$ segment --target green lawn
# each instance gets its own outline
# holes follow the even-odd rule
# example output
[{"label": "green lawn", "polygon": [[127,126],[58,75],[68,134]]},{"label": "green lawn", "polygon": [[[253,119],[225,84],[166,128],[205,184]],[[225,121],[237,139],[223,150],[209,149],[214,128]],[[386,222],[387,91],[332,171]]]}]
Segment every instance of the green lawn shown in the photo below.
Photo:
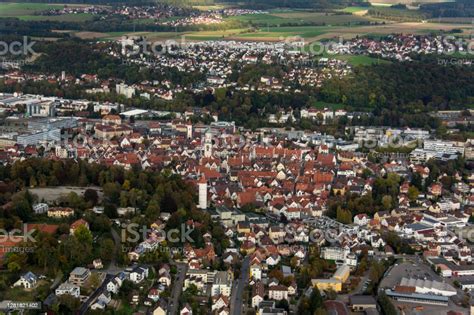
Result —
[{"label": "green lawn", "polygon": [[233,36],[240,36],[241,33],[245,33],[248,29],[228,29],[230,30],[214,31],[199,31],[187,33],[183,34],[183,35],[186,39],[195,40],[217,40],[228,37]]},{"label": "green lawn", "polygon": [[[60,9],[66,6],[63,4],[59,4],[37,3],[22,3],[4,2],[0,4],[0,17],[14,17],[34,15],[42,11],[54,9]],[[78,4],[68,4],[69,7],[79,7],[84,5]]]},{"label": "green lawn", "polygon": [[372,57],[364,55],[335,55],[333,58],[341,60],[345,60],[350,64],[354,66],[360,66],[358,65],[366,66],[374,64],[389,63],[389,61]]},{"label": "green lawn", "polygon": [[292,37],[299,36],[303,38],[309,38],[317,36],[325,33],[331,30],[333,27],[325,26],[287,26],[283,27],[274,27],[262,28],[255,32],[251,32],[239,35],[238,37],[245,38],[264,38],[283,39],[286,37]]},{"label": "green lawn", "polygon": [[48,4],[44,3],[0,3],[0,17],[14,17],[19,16],[30,15],[42,11],[52,9],[65,7],[61,5]]},{"label": "green lawn", "polygon": [[318,24],[339,25],[344,25],[348,23],[352,23],[362,21],[367,21],[369,18],[355,15],[337,15],[329,13],[328,14],[319,12],[301,11],[272,11],[267,14],[252,14],[230,17],[226,20],[235,21],[261,26],[276,26],[292,24],[307,25],[310,23]]},{"label": "green lawn", "polygon": [[[76,14],[68,14],[55,16],[51,16],[39,15],[40,12],[55,9],[62,9],[66,5],[62,4],[34,3],[9,3],[0,3],[0,17],[16,17],[22,20],[45,21],[61,21],[80,22],[90,20],[93,18],[93,15],[84,13]],[[69,7],[79,7],[84,5],[76,4],[68,4]]]},{"label": "green lawn", "polygon": [[352,7],[347,7],[342,10],[344,12],[350,13],[354,13],[367,10],[371,7],[350,6]]}]

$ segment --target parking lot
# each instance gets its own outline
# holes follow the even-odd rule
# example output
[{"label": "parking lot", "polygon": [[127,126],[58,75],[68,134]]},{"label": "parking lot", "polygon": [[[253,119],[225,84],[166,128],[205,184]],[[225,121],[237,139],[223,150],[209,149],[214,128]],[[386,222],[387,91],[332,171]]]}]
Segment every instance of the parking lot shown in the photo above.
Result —
[{"label": "parking lot", "polygon": [[397,263],[389,269],[384,276],[380,284],[380,288],[388,288],[392,289],[401,282],[400,281],[403,277],[407,278],[424,279],[434,280],[438,281],[443,282],[443,279],[432,270],[427,264],[418,262],[420,261],[411,260],[400,263]]},{"label": "parking lot", "polygon": [[87,189],[91,189],[97,191],[99,200],[103,197],[103,192],[101,188],[92,186],[88,187],[82,187],[62,186],[57,187],[44,187],[30,188],[29,191],[34,194],[38,196],[38,201],[44,201],[48,203],[54,203],[62,197],[66,197],[69,193],[73,192],[81,196],[82,196]]}]

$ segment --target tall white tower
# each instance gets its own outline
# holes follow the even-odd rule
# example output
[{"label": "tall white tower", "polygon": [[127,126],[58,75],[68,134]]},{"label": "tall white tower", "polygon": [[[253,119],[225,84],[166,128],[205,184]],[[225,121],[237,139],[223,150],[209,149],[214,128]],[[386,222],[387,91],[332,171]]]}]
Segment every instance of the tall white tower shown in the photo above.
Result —
[{"label": "tall white tower", "polygon": [[212,134],[209,129],[208,129],[205,134],[204,147],[204,157],[208,157],[207,158],[212,156]]},{"label": "tall white tower", "polygon": [[207,181],[205,177],[203,175],[200,180],[198,182],[198,191],[199,201],[198,208],[203,209],[207,209]]},{"label": "tall white tower", "polygon": [[193,127],[191,123],[190,122],[186,125],[187,129],[187,137],[188,139],[192,139],[193,133]]}]

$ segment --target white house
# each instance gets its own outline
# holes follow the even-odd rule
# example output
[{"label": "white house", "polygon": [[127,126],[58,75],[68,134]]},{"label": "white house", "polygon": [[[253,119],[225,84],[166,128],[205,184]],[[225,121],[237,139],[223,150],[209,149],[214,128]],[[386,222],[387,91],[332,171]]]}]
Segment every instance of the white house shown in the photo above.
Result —
[{"label": "white house", "polygon": [[193,314],[192,309],[188,303],[186,303],[184,307],[180,310],[180,315],[191,315]]},{"label": "white house", "polygon": [[369,220],[368,216],[365,214],[359,214],[354,217],[354,224],[358,225],[359,226],[366,226],[368,224]]},{"label": "white house", "polygon": [[288,300],[288,289],[286,286],[282,285],[275,285],[277,286],[273,286],[269,287],[269,299],[275,300],[279,301],[284,299]]},{"label": "white house", "polygon": [[80,294],[80,287],[74,284],[68,282],[64,282],[55,290],[55,294],[58,296],[65,295],[63,294],[68,294],[76,298],[79,298]]},{"label": "white house", "polygon": [[106,290],[111,293],[116,294],[119,292],[120,286],[116,279],[114,278],[115,279],[111,279],[106,285]]},{"label": "white house", "polygon": [[130,280],[135,283],[139,283],[141,282],[148,277],[149,270],[148,267],[144,266],[138,266],[134,268],[130,274]]},{"label": "white house", "polygon": [[163,273],[159,275],[158,282],[164,285],[165,286],[170,286],[171,282],[171,277],[169,273],[167,272],[163,272]]},{"label": "white house", "polygon": [[37,284],[38,278],[35,274],[31,272],[28,272],[26,273],[20,277],[20,279],[13,284],[14,287],[21,286],[26,289],[30,289],[34,287]]}]

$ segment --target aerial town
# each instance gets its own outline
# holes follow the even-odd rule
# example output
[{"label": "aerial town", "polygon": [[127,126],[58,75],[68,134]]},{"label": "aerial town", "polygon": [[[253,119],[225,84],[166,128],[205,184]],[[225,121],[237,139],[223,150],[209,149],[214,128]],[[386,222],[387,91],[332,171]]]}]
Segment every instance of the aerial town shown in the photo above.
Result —
[{"label": "aerial town", "polygon": [[86,0],[82,2],[0,2],[0,242],[0,314],[283,315],[424,315],[474,315],[474,44],[471,26],[474,9],[472,0],[403,2],[348,0],[261,0],[237,2],[216,0],[144,1]]},{"label": "aerial town", "polygon": [[[66,293],[79,299],[81,312],[118,308],[125,298],[120,293],[122,284],[130,285],[127,303],[156,314],[175,313],[185,314],[195,309],[218,314],[237,314],[254,311],[260,314],[283,314],[304,312],[309,299],[326,297],[325,308],[377,312],[377,300],[366,292],[383,291],[399,309],[410,309],[410,303],[415,302],[425,309],[455,309],[463,313],[470,302],[469,290],[474,287],[474,266],[469,242],[472,241],[470,224],[474,203],[471,193],[474,175],[459,169],[439,170],[447,163],[474,158],[471,142],[443,141],[424,129],[347,126],[348,141],[328,135],[278,128],[263,128],[253,131],[236,126],[234,122],[214,120],[209,124],[191,123],[191,117],[205,114],[197,109],[190,109],[172,119],[165,119],[169,113],[136,109],[123,109],[118,106],[31,95],[2,94],[0,102],[4,115],[0,140],[0,161],[6,167],[39,158],[55,161],[71,160],[132,170],[153,170],[166,169],[179,176],[196,191],[196,208],[207,215],[220,230],[218,241],[210,231],[202,235],[198,247],[193,239],[174,248],[162,233],[172,213],[160,212],[156,221],[151,223],[142,237],[131,243],[113,239],[125,258],[120,265],[114,256],[106,264],[100,256],[92,256],[88,264],[75,267],[64,282],[58,284],[42,303],[51,306]],[[27,184],[30,193],[36,194],[30,221],[20,221],[23,225],[62,239],[61,225],[70,221],[67,233],[71,235],[82,229],[95,238],[100,235],[88,220],[103,215],[107,188],[94,187],[98,199],[95,206],[84,210],[79,218],[69,199],[81,198],[87,188],[58,187],[52,192],[33,176]],[[129,224],[140,211],[124,182],[113,229]],[[384,153],[375,156],[357,150],[370,143],[382,148],[393,145],[395,136],[416,147],[410,154],[394,156]],[[29,290],[49,280],[48,276],[28,270],[20,275],[11,286]],[[327,120],[354,116],[351,112],[309,109],[301,112],[312,120],[321,115]],[[168,254],[167,263],[145,263],[153,252],[162,252],[165,247]],[[18,244],[5,239],[1,245],[4,260]],[[78,114],[88,110],[98,113],[98,119],[76,116],[62,116],[65,112]],[[204,223],[190,219],[183,223],[186,229],[193,229]],[[382,209],[376,211],[374,202],[382,197]],[[7,203],[3,207],[5,212],[13,204]]]}]

